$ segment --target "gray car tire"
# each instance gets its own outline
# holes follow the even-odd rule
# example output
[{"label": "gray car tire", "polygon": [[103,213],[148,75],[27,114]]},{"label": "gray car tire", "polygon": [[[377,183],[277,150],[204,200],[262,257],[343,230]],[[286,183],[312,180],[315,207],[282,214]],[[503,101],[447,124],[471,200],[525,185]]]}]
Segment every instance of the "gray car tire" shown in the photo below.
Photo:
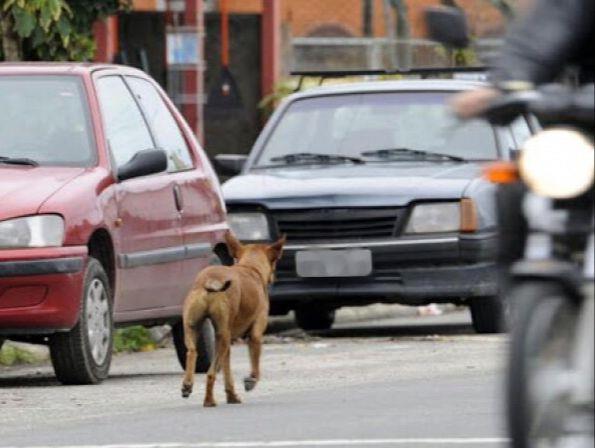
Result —
[{"label": "gray car tire", "polygon": [[331,329],[336,319],[336,312],[335,310],[313,305],[305,305],[295,310],[295,317],[297,325],[302,329],[308,331],[323,331]]},{"label": "gray car tire", "polygon": [[470,303],[470,309],[472,318],[473,326],[476,332],[480,334],[493,334],[502,333],[506,331],[505,316],[505,307],[502,299],[497,296],[473,298]]}]

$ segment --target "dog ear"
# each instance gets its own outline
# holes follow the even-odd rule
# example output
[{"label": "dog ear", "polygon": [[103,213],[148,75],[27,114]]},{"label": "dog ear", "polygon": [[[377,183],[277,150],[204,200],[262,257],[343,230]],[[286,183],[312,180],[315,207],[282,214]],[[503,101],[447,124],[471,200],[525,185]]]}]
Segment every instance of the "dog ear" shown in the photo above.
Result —
[{"label": "dog ear", "polygon": [[286,243],[287,239],[286,235],[283,235],[278,241],[267,247],[267,251],[268,257],[271,262],[276,262],[280,260],[283,252],[283,248]]},{"label": "dog ear", "polygon": [[242,254],[242,245],[239,241],[233,234],[231,231],[227,231],[225,235],[225,240],[230,253],[232,257],[236,259],[240,259]]}]

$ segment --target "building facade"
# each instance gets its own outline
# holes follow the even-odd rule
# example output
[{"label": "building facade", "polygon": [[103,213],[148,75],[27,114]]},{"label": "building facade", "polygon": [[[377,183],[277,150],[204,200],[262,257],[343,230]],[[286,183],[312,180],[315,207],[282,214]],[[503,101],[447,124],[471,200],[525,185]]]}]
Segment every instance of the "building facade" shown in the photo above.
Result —
[{"label": "building facade", "polygon": [[[97,45],[96,62],[121,63],[141,68],[153,76],[167,91],[201,140],[205,140],[205,105],[207,101],[208,87],[205,83],[208,68],[206,52],[208,35],[205,23],[210,14],[216,15],[217,3],[207,0],[133,0],[132,12],[111,17],[97,24],[94,31]],[[280,72],[280,10],[278,0],[262,0],[259,4],[259,45],[260,73],[259,98],[272,91]],[[237,14],[242,12],[232,0],[232,13]]]}]

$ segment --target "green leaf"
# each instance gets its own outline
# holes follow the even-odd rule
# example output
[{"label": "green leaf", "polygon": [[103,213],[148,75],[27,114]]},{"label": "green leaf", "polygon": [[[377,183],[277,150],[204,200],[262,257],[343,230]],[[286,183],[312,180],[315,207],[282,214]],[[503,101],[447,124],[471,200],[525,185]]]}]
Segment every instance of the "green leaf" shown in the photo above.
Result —
[{"label": "green leaf", "polygon": [[46,35],[40,27],[36,27],[35,31],[33,32],[32,41],[32,45],[35,49],[36,48],[40,46],[44,43],[46,39]]},{"label": "green leaf", "polygon": [[13,16],[15,23],[15,30],[20,37],[25,38],[30,37],[37,24],[35,16],[29,12],[23,9],[16,7],[18,8],[13,9]]},{"label": "green leaf", "polygon": [[57,30],[63,39],[69,37],[72,31],[72,26],[69,20],[62,16],[58,21],[56,25]]},{"label": "green leaf", "polygon": [[52,12],[48,4],[45,5],[40,8],[39,19],[39,24],[43,29],[46,32],[48,32],[52,23],[53,19],[52,16]]},{"label": "green leaf", "polygon": [[6,0],[3,6],[3,11],[7,11],[11,8],[12,8],[16,1],[17,0]]},{"label": "green leaf", "polygon": [[50,10],[52,18],[56,22],[59,20],[62,14],[63,6],[63,2],[60,0],[48,0],[48,9]]}]

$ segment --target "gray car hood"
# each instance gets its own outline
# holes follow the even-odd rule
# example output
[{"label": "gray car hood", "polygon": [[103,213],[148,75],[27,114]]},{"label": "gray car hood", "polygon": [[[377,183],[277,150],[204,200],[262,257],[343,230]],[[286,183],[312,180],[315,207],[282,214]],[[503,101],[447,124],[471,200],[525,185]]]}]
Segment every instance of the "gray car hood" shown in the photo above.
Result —
[{"label": "gray car hood", "polygon": [[244,175],[237,176],[224,184],[223,190],[226,201],[229,205],[240,204],[259,204],[271,209],[323,207],[405,206],[413,201],[422,200],[460,199],[471,182],[481,176],[480,165],[473,163],[458,164],[448,163],[414,163],[402,162],[378,164],[293,167],[262,170],[254,170]]}]

